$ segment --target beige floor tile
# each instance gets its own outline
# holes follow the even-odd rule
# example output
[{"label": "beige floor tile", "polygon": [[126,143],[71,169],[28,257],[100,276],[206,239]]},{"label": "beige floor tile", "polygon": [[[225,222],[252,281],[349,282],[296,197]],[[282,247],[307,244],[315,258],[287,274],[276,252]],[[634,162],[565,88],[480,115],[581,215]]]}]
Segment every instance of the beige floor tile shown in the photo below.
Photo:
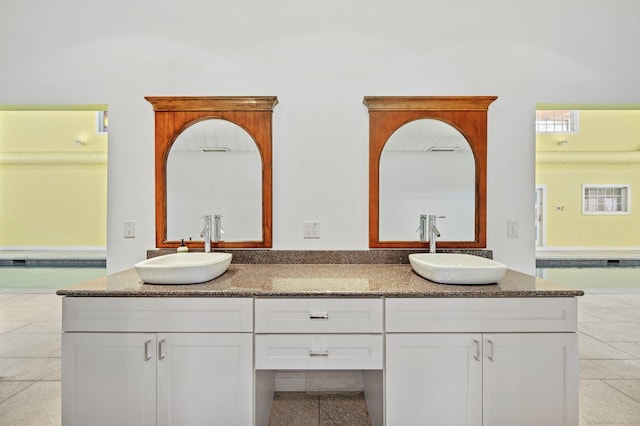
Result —
[{"label": "beige floor tile", "polygon": [[0,334],[6,333],[23,327],[31,323],[27,322],[23,322],[7,321],[3,321],[1,322],[0,323]]},{"label": "beige floor tile", "polygon": [[0,321],[5,322],[9,321],[16,322],[29,322],[52,321],[61,321],[61,308],[38,304],[31,306],[22,306],[18,304],[18,305],[9,306],[0,310]]},{"label": "beige floor tile", "polygon": [[640,310],[636,307],[625,307],[609,308],[593,307],[584,307],[581,311],[583,315],[587,315],[596,318],[601,322],[609,323],[614,322],[631,322],[636,323],[640,322]]},{"label": "beige floor tile", "polygon": [[48,354],[46,357],[51,358],[51,357],[56,358],[56,357],[59,358],[62,356],[62,352],[61,347],[57,349]]},{"label": "beige floor tile", "polygon": [[596,360],[584,360],[580,359],[579,362],[579,375],[580,379],[619,379],[624,378],[614,371],[608,369],[606,365],[600,363]]},{"label": "beige floor tile", "polygon": [[61,348],[61,337],[60,333],[29,333],[25,334],[17,333],[5,333],[0,336],[0,357],[44,357]]},{"label": "beige floor tile", "polygon": [[8,300],[9,299],[18,296],[17,294],[4,294],[0,293],[0,303],[9,303]]},{"label": "beige floor tile", "polygon": [[581,323],[587,323],[594,322],[598,323],[603,321],[599,318],[584,312],[586,310],[584,309],[578,311],[578,322]]},{"label": "beige floor tile", "polygon": [[636,359],[630,360],[579,360],[580,372],[580,379],[640,379],[640,360]]},{"label": "beige floor tile", "polygon": [[600,380],[580,380],[580,426],[595,425],[635,425],[640,424],[640,403],[637,402]]},{"label": "beige floor tile", "polygon": [[2,302],[8,307],[28,308],[37,306],[51,308],[61,306],[61,297],[54,294],[14,294],[13,297],[8,298]]},{"label": "beige floor tile", "polygon": [[610,345],[620,350],[628,353],[632,355],[636,358],[640,358],[640,342],[611,342]]},{"label": "beige floor tile", "polygon": [[640,307],[640,295],[636,294],[624,294],[622,295],[608,295],[606,296],[609,301],[617,302],[631,306]]},{"label": "beige floor tile", "polygon": [[586,307],[593,306],[604,308],[623,308],[630,307],[628,303],[624,302],[624,298],[621,299],[620,297],[609,295],[601,295],[587,294],[578,298],[578,306],[580,310]]},{"label": "beige floor tile", "polygon": [[606,383],[628,396],[634,400],[640,403],[640,380],[628,380],[605,380],[605,384]]},{"label": "beige floor tile", "polygon": [[579,331],[584,334],[592,337],[604,342],[640,342],[640,324],[629,322],[616,322],[604,323],[584,323],[578,325]]},{"label": "beige floor tile", "polygon": [[60,370],[61,358],[0,358],[0,380],[40,380],[53,374]]},{"label": "beige floor tile", "polygon": [[319,398],[310,396],[305,392],[276,392],[273,402],[270,416],[268,426],[319,426]]},{"label": "beige floor tile", "polygon": [[615,372],[625,379],[636,379],[640,380],[640,359],[624,360],[619,360],[616,359],[612,360],[596,360],[595,362],[604,364],[610,370]]},{"label": "beige floor tile", "polygon": [[59,363],[54,364],[51,372],[45,376],[41,379],[39,380],[46,381],[60,381],[62,380],[62,376],[61,372],[62,368],[61,362],[57,362]]},{"label": "beige floor tile", "polygon": [[579,359],[631,359],[635,358],[634,356],[613,346],[586,335],[580,334],[579,337]]},{"label": "beige floor tile", "polygon": [[27,323],[22,327],[14,329],[10,332],[15,333],[61,333],[61,321],[48,321],[46,322],[35,322]]},{"label": "beige floor tile", "polygon": [[[61,389],[60,382],[38,382],[0,404],[0,424],[4,426],[61,426],[61,414],[60,395]],[[37,409],[34,403],[37,402]]]},{"label": "beige floor tile", "polygon": [[30,381],[8,381],[0,380],[0,403],[4,402],[4,401],[20,392],[30,386],[36,382]]}]

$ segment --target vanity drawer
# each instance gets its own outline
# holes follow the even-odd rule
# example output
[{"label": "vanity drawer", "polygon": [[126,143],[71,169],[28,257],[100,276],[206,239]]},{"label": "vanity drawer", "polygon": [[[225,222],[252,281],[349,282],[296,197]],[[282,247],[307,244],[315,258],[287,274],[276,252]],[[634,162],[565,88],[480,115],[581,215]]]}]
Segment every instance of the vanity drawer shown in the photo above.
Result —
[{"label": "vanity drawer", "polygon": [[66,332],[75,331],[114,332],[251,332],[253,328],[253,298],[190,298],[122,297],[63,297],[62,329]]},{"label": "vanity drawer", "polygon": [[255,329],[257,333],[381,333],[383,328],[383,299],[365,298],[356,299],[308,298],[272,299],[264,298],[255,300]]},{"label": "vanity drawer", "polygon": [[318,369],[382,369],[383,363],[383,340],[381,334],[362,335],[340,334],[293,334],[289,335],[255,335],[255,369],[262,369],[311,370]]},{"label": "vanity drawer", "polygon": [[575,332],[577,328],[577,303],[575,298],[538,297],[537,298],[386,298],[386,332]]}]

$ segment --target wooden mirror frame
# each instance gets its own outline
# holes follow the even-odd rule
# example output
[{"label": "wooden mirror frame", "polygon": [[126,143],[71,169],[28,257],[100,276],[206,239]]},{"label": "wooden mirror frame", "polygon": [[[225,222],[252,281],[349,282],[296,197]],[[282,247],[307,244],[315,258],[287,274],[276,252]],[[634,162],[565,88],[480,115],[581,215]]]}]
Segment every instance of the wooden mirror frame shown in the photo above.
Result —
[{"label": "wooden mirror frame", "polygon": [[418,119],[435,119],[445,122],[460,131],[470,145],[475,161],[475,236],[473,241],[454,241],[438,240],[438,248],[486,248],[486,189],[487,147],[487,119],[488,107],[498,97],[492,96],[457,96],[435,97],[411,96],[366,96],[362,102],[368,107],[369,115],[369,248],[408,248],[427,249],[430,242],[416,241],[379,241],[379,186],[381,154],[386,143],[394,132],[405,124]]},{"label": "wooden mirror frame", "polygon": [[[198,122],[209,119],[222,119],[232,122],[247,131],[257,145],[262,160],[262,241],[211,242],[212,248],[272,248],[272,114],[274,106],[278,103],[276,96],[251,97],[202,97],[144,97],[153,105],[155,118],[155,180],[156,202],[156,248],[175,248],[180,246],[180,241],[167,241],[167,179],[166,164],[171,147],[180,134],[188,127]],[[184,243],[191,248],[204,248],[204,241],[190,241]]]}]

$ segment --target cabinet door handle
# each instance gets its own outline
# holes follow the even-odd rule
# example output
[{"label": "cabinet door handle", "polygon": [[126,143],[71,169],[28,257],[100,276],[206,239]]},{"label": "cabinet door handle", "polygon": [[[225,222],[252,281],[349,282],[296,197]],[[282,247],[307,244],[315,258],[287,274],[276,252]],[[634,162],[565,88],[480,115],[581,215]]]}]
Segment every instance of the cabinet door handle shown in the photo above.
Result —
[{"label": "cabinet door handle", "polygon": [[328,357],[329,355],[329,351],[327,350],[323,351],[309,351],[309,356],[312,357]]},{"label": "cabinet door handle", "polygon": [[149,344],[153,341],[151,340],[147,340],[144,344],[144,359],[145,361],[149,361],[151,358],[151,356],[149,354]]},{"label": "cabinet door handle", "polygon": [[158,358],[159,360],[163,360],[165,358],[165,354],[163,352],[163,345],[166,339],[163,339],[159,341],[158,346]]},{"label": "cabinet door handle", "polygon": [[478,340],[474,339],[474,341],[476,348],[476,354],[473,358],[477,361],[480,361],[481,352],[480,347],[480,343]]},{"label": "cabinet door handle", "polygon": [[490,355],[489,353],[488,358],[490,361],[494,361],[494,343],[492,340],[488,339],[487,341],[490,347]]},{"label": "cabinet door handle", "polygon": [[329,314],[326,312],[313,312],[309,314],[309,319],[312,320],[328,320],[329,318]]}]

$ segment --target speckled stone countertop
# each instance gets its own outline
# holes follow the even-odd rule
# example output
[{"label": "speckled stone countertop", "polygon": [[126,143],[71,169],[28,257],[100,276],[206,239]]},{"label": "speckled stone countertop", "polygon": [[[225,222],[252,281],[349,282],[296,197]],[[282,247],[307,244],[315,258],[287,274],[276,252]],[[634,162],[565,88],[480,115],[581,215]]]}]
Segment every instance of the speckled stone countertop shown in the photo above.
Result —
[{"label": "speckled stone countertop", "polygon": [[206,283],[187,285],[150,285],[142,283],[134,269],[124,271],[57,291],[58,295],[76,297],[484,297],[571,297],[584,295],[583,291],[569,288],[525,274],[510,270],[497,284],[483,285],[445,285],[432,282],[419,277],[408,264],[232,264],[223,275]]}]

